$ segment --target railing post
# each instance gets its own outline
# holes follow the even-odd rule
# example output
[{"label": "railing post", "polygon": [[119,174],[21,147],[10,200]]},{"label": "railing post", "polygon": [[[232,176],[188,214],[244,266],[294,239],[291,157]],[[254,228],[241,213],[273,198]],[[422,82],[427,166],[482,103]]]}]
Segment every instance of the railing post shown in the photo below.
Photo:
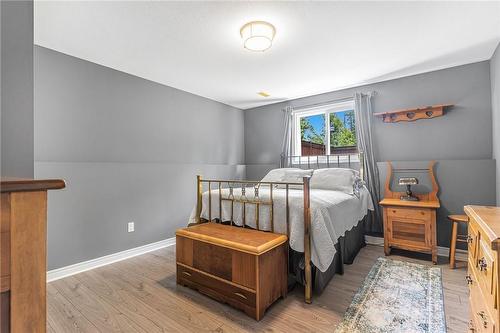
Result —
[{"label": "railing post", "polygon": [[197,189],[196,208],[196,218],[195,216],[196,223],[200,223],[201,221],[200,216],[201,218],[202,206],[202,188],[201,175],[197,175]]},{"label": "railing post", "polygon": [[305,275],[305,302],[311,304],[312,288],[312,283],[311,260],[311,237],[310,233],[311,225],[310,198],[310,177],[304,177],[303,180],[304,209],[304,249],[305,269],[304,267]]}]

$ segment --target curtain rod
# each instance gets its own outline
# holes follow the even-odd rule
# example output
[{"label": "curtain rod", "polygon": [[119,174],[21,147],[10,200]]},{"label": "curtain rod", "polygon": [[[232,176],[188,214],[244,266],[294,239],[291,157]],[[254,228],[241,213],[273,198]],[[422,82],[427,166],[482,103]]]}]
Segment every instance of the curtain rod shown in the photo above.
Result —
[{"label": "curtain rod", "polygon": [[[325,102],[315,103],[296,107],[292,107],[294,111],[324,106],[335,103],[352,100],[354,99],[354,95],[350,96],[348,96],[330,100]],[[367,94],[376,95],[376,91],[370,91],[368,92],[362,94]]]}]

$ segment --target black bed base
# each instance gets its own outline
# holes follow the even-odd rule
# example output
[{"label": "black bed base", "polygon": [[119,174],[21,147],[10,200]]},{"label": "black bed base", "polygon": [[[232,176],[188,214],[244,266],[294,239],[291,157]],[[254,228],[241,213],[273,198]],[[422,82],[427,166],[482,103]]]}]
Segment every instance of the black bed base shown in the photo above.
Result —
[{"label": "black bed base", "polygon": [[[344,274],[344,264],[352,264],[356,256],[363,247],[366,246],[365,239],[364,220],[362,220],[352,229],[346,232],[345,236],[339,238],[335,246],[337,251],[332,262],[327,271],[322,272],[312,264],[312,270],[313,292],[320,295],[335,274]],[[298,283],[304,286],[304,254],[290,249],[289,254],[289,289],[292,289]]]}]

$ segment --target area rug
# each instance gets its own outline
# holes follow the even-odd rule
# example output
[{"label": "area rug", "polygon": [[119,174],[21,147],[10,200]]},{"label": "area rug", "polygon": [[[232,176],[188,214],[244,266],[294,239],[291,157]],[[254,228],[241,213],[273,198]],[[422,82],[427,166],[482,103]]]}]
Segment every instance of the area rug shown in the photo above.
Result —
[{"label": "area rug", "polygon": [[406,332],[419,333],[428,332],[437,333],[446,332],[441,274],[440,268],[382,258],[378,258],[376,262],[368,274],[363,284],[354,297],[352,302],[346,312],[342,321],[335,331],[336,333],[395,332]]}]

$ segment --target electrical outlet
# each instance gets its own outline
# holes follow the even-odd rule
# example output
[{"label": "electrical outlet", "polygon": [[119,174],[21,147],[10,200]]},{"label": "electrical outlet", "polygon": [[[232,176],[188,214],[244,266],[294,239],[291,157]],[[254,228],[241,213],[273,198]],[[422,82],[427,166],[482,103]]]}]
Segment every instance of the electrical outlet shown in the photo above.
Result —
[{"label": "electrical outlet", "polygon": [[129,234],[130,232],[134,232],[135,230],[134,222],[129,222],[128,225],[128,230]]}]

